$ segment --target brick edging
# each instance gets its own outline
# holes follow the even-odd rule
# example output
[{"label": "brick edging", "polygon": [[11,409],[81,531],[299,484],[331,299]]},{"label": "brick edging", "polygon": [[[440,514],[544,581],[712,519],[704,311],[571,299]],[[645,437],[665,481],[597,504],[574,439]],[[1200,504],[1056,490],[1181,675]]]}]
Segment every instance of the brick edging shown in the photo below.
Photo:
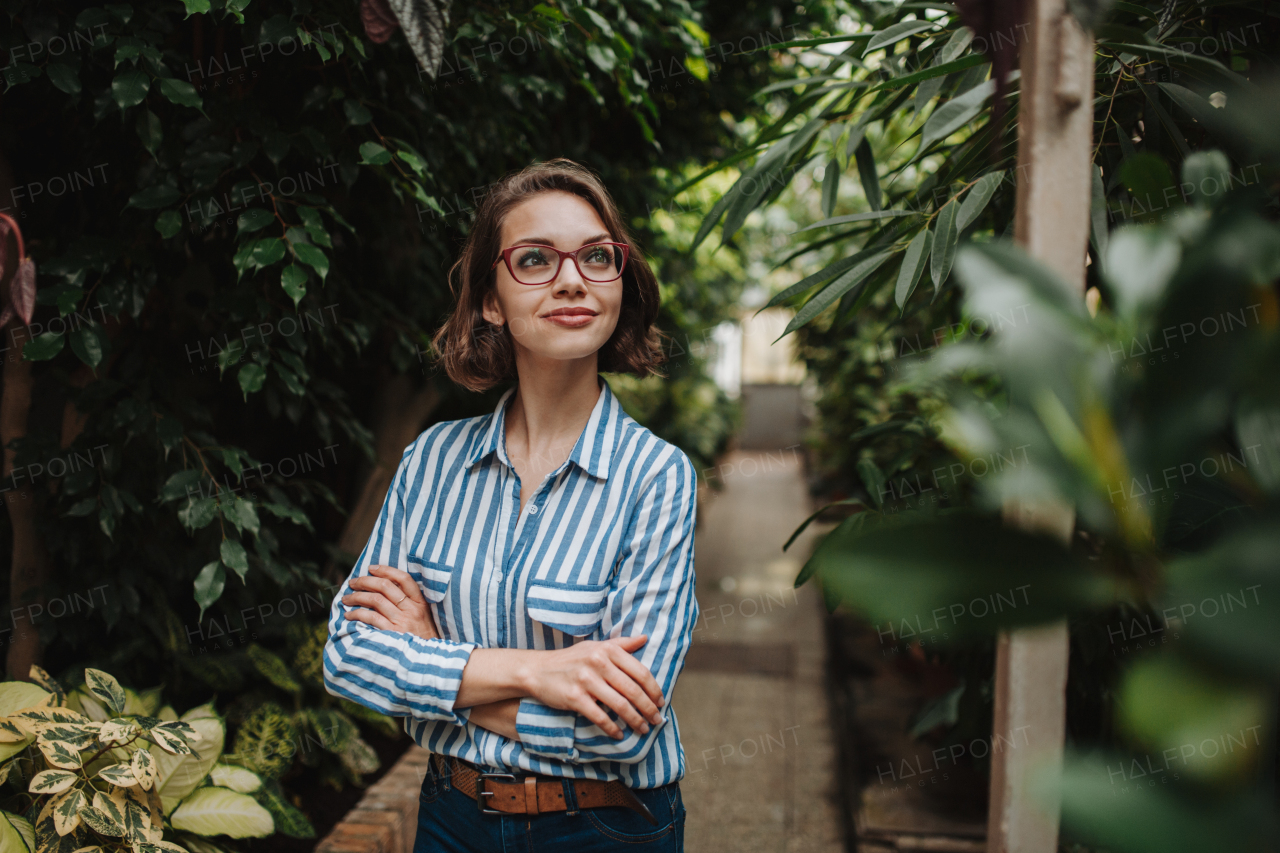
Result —
[{"label": "brick edging", "polygon": [[389,772],[369,788],[357,804],[315,848],[314,853],[412,853],[416,834],[419,797],[431,752],[415,744],[400,758]]}]

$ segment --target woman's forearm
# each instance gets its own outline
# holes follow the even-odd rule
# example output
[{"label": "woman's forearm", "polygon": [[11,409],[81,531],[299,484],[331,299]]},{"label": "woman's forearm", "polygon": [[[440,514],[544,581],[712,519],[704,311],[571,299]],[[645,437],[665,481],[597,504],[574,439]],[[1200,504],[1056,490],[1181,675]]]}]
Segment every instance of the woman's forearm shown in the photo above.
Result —
[{"label": "woman's forearm", "polygon": [[521,702],[520,697],[506,700],[473,706],[468,715],[469,722],[495,733],[513,740],[519,740],[517,726],[517,716]]},{"label": "woman's forearm", "polygon": [[536,656],[549,654],[549,651],[500,648],[477,648],[472,652],[464,671],[454,708],[467,708],[514,699],[520,699],[534,694],[530,685],[532,667],[536,665]]}]

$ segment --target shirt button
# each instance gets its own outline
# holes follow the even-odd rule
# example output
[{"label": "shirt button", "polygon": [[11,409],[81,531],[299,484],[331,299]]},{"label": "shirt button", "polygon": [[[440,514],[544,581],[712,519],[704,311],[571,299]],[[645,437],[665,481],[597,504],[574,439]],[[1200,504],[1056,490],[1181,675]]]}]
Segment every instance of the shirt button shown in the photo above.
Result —
[{"label": "shirt button", "polygon": [[537,514],[538,510],[538,505],[531,505],[529,508],[530,515]]}]

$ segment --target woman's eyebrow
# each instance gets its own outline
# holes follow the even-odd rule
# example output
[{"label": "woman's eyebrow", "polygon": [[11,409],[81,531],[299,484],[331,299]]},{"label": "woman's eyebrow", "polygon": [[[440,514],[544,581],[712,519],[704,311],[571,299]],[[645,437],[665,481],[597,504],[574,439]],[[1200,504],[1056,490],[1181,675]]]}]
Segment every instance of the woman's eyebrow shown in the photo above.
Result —
[{"label": "woman's eyebrow", "polygon": [[[538,244],[540,245],[555,246],[555,241],[549,238],[538,236],[521,238],[514,241],[512,245]],[[602,233],[587,238],[582,241],[580,245],[586,245],[597,242],[606,241],[612,241],[612,236],[606,233]]]}]

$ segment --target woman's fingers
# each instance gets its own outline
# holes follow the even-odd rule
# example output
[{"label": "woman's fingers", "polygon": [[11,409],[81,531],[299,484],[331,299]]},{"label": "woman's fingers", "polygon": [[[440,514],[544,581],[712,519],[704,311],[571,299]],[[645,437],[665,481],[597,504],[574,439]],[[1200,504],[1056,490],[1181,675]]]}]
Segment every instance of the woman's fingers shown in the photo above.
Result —
[{"label": "woman's fingers", "polygon": [[655,707],[653,714],[645,712],[652,722],[656,724],[661,722],[660,713],[656,710],[664,706],[664,698],[660,687],[648,667],[629,653],[621,652],[613,656],[614,663],[641,688]]},{"label": "woman's fingers", "polygon": [[582,698],[578,700],[570,710],[577,711],[611,737],[615,739],[621,739],[622,735],[621,729],[612,721],[604,710],[587,694],[583,694]]},{"label": "woman's fingers", "polygon": [[[657,707],[629,674],[620,669],[614,669],[604,675],[605,682],[624,698],[627,708],[627,713],[618,712],[632,729],[644,734],[648,732],[648,723],[658,725],[661,721]],[[616,706],[610,705],[617,710]]]},{"label": "woman's fingers", "polygon": [[376,611],[365,609],[357,609],[346,612],[345,619],[361,622],[382,630],[392,631],[396,630],[393,624],[385,617]]},{"label": "woman's fingers", "polygon": [[425,600],[422,594],[421,589],[416,580],[411,575],[404,571],[393,567],[382,565],[371,565],[370,572],[376,576],[387,580],[405,596],[419,603],[425,604]]},{"label": "woman's fingers", "polygon": [[[614,711],[632,730],[645,735],[649,730],[649,725],[627,699],[611,687],[606,680],[602,679],[591,685],[588,689],[595,699]],[[622,734],[620,730],[614,738],[620,738]]]},{"label": "woman's fingers", "polygon": [[358,606],[372,609],[388,620],[393,620],[396,616],[396,606],[382,594],[377,592],[354,592],[343,597],[343,604],[353,607]]},{"label": "woman's fingers", "polygon": [[356,590],[379,593],[393,603],[401,602],[404,593],[398,586],[389,579],[375,576],[364,576],[351,579],[350,584],[351,588]]}]

